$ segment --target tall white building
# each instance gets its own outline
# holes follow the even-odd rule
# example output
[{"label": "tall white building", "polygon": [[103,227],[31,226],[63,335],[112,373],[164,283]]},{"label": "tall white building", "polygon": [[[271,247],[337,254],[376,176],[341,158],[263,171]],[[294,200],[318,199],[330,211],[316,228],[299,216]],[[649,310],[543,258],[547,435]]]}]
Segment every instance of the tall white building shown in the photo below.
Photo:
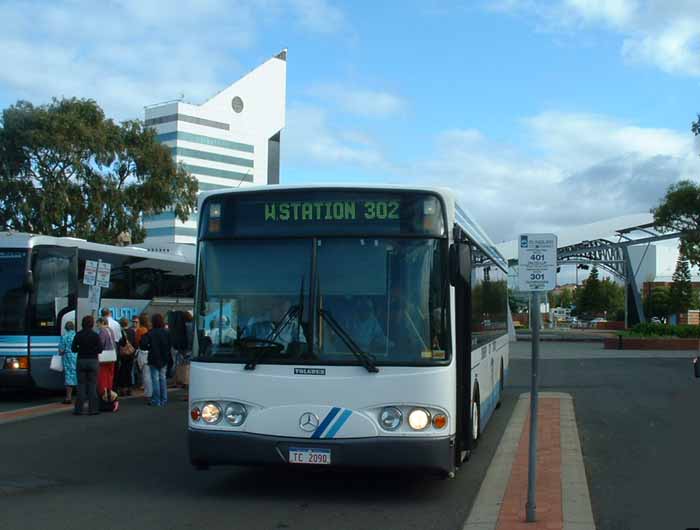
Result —
[{"label": "tall white building", "polygon": [[[202,104],[197,105],[176,101],[149,106],[145,110],[145,124],[156,129],[159,141],[170,147],[176,163],[180,164],[199,181],[200,191],[232,187],[279,183],[280,157],[280,134],[285,125],[286,74],[286,49],[267,61]],[[196,243],[196,213],[185,224],[176,219],[174,211],[144,218],[144,226],[147,232],[146,243],[149,247],[179,243]]]}]

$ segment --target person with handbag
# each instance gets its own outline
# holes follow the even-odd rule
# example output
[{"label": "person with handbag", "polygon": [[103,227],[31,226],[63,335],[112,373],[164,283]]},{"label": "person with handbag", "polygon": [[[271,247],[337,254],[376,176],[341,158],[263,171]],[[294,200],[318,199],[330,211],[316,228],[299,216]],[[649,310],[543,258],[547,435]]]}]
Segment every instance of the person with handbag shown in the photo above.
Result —
[{"label": "person with handbag", "polygon": [[97,320],[98,326],[98,337],[102,348],[102,352],[99,357],[99,366],[97,386],[99,395],[103,394],[105,389],[112,390],[113,386],[116,360],[116,345],[112,332],[106,319],[101,317]]},{"label": "person with handbag", "polygon": [[172,342],[169,332],[164,327],[164,319],[162,315],[158,314],[154,314],[152,318],[153,329],[143,336],[140,343],[140,348],[148,350],[148,367],[151,377],[152,393],[150,405],[164,407],[167,405],[167,384],[166,375],[169,365],[172,361],[171,353],[172,349]]},{"label": "person with handbag", "polygon": [[121,318],[119,322],[121,329],[120,339],[118,343],[118,350],[119,362],[117,370],[117,392],[119,396],[130,396],[132,391],[132,372],[135,354],[136,332],[134,328],[129,328],[129,321],[125,318]]},{"label": "person with handbag", "polygon": [[138,325],[136,328],[136,363],[140,376],[143,389],[143,396],[149,405],[152,394],[152,387],[150,373],[148,366],[148,350],[141,343],[142,338],[150,331],[150,321],[147,313],[142,313],[138,318]]},{"label": "person with handbag", "polygon": [[78,390],[73,414],[82,415],[85,401],[87,400],[89,405],[89,414],[99,414],[99,403],[96,385],[99,367],[98,356],[102,351],[99,335],[94,331],[94,318],[90,315],[86,315],[82,320],[82,330],[76,334],[70,349],[77,354],[77,370]]},{"label": "person with handbag", "polygon": [[60,337],[58,348],[58,353],[62,356],[62,360],[64,376],[64,383],[66,391],[66,395],[63,404],[72,404],[72,398],[73,388],[77,386],[77,354],[71,350],[73,341],[76,335],[74,329],[74,325],[72,321],[65,322],[65,333]]}]

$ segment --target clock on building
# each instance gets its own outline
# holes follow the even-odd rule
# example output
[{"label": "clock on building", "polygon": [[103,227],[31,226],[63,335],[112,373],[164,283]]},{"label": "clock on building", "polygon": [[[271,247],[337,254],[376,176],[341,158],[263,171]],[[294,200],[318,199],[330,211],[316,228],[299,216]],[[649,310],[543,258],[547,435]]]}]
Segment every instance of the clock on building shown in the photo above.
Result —
[{"label": "clock on building", "polygon": [[242,111],[244,107],[243,100],[238,96],[236,96],[232,99],[231,104],[233,111],[237,113],[243,112]]}]

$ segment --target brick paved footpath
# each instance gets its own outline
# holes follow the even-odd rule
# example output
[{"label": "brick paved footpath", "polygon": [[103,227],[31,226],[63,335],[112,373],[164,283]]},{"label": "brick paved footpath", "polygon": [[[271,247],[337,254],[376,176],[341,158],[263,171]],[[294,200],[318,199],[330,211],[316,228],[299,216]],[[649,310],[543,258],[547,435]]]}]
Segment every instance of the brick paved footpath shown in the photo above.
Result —
[{"label": "brick paved footpath", "polygon": [[498,520],[497,530],[563,530],[561,466],[560,400],[552,398],[539,399],[538,408],[538,432],[536,492],[536,523],[525,523],[528,482],[529,419],[530,414],[527,415],[501,508]]},{"label": "brick paved footpath", "polygon": [[529,393],[520,396],[469,514],[463,530],[596,530],[591,506],[588,485],[575,416],[573,399],[570,394],[553,392],[541,392],[538,406],[538,430],[536,500],[536,520],[531,523],[526,523],[526,510],[528,479],[529,421]]}]

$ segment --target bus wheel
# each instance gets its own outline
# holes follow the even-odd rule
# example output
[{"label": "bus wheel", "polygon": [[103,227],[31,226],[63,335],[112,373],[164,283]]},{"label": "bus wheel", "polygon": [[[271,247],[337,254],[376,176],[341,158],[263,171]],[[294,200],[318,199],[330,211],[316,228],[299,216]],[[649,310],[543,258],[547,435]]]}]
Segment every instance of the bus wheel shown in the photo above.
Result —
[{"label": "bus wheel", "polygon": [[501,407],[504,389],[504,375],[503,360],[501,360],[500,367],[499,391],[499,395],[498,400],[496,407],[497,409]]},{"label": "bus wheel", "polygon": [[478,443],[480,436],[480,412],[479,395],[478,391],[476,391],[472,402],[471,417],[471,445],[472,449],[476,447]]}]

